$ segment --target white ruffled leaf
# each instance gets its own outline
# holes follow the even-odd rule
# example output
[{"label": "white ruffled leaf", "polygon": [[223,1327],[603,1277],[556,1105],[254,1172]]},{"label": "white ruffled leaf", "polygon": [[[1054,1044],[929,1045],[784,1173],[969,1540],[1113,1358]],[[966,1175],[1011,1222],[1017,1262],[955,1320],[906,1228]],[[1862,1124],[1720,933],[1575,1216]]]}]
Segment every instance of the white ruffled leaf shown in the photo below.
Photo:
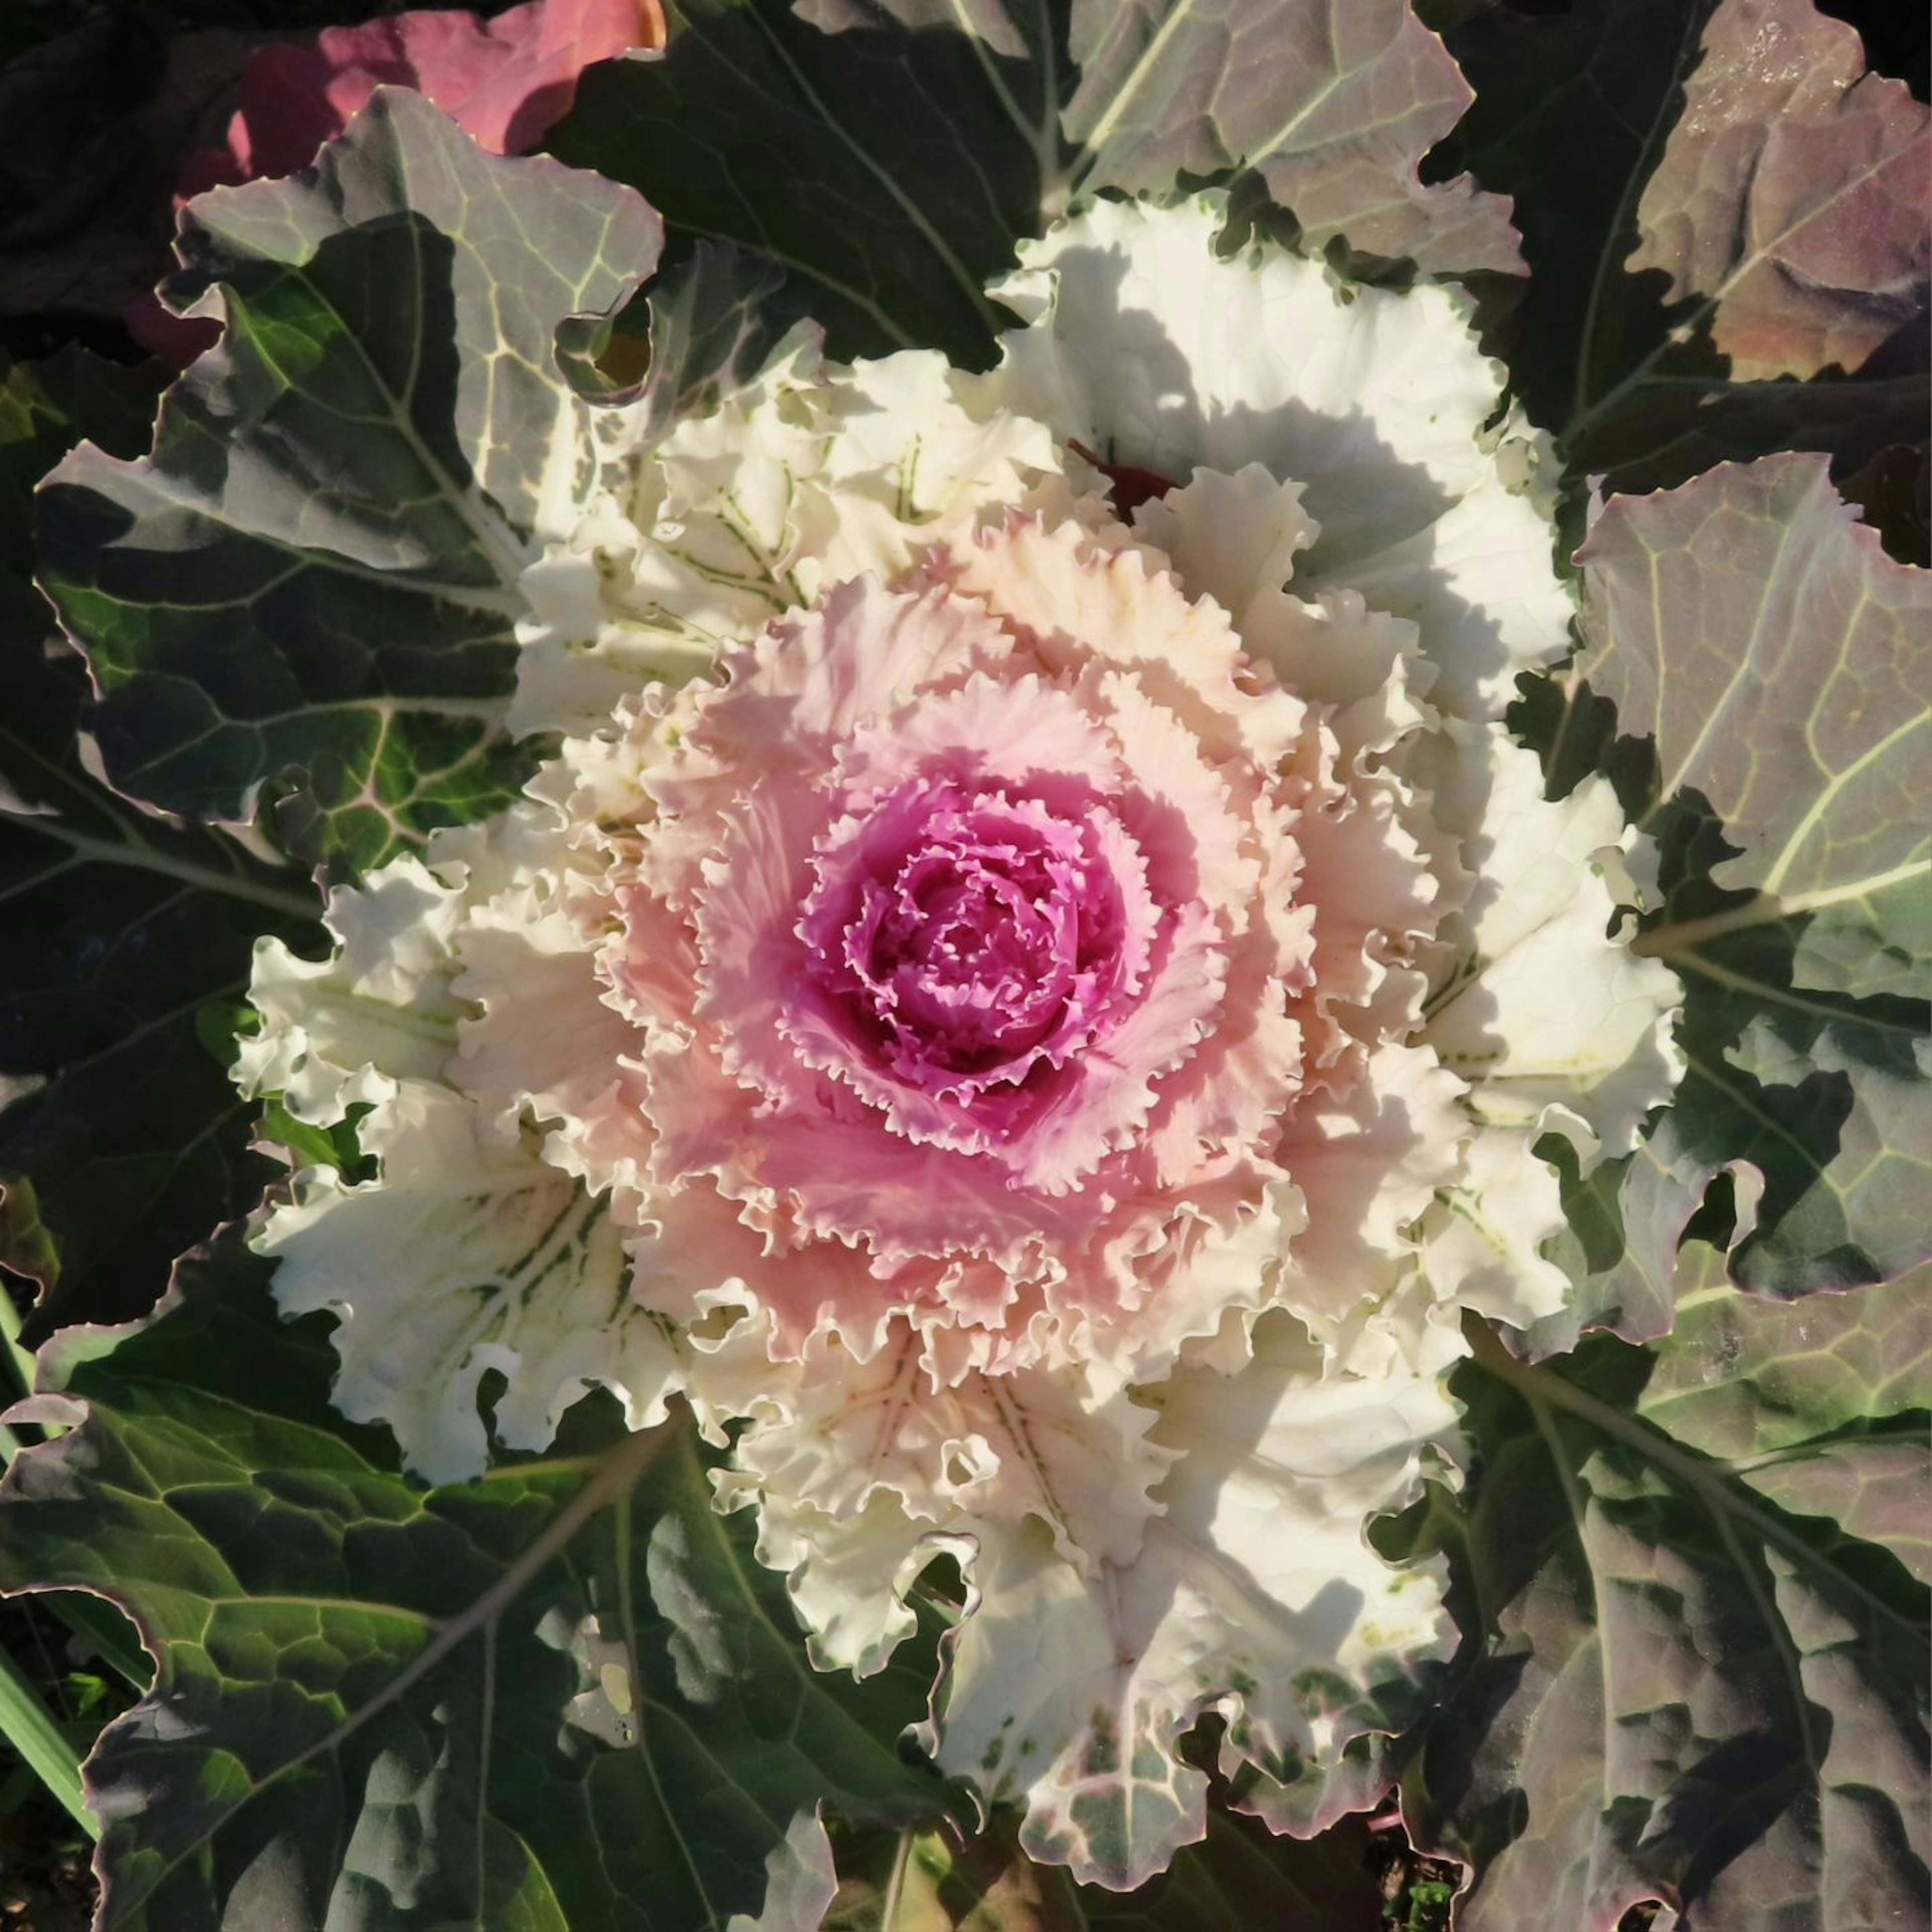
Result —
[{"label": "white ruffled leaf", "polygon": [[450,991],[452,937],[461,916],[460,897],[412,857],[387,866],[362,887],[340,888],[332,896],[324,920],[339,948],[329,960],[306,962],[273,938],[256,944],[249,998],[262,1020],[259,1033],[241,1041],[234,1077],[245,1097],[279,1094],[291,1114],[314,1124],[332,1124],[343,1119],[350,1105],[378,1098],[400,1078],[436,1078],[453,1050],[464,1004]]},{"label": "white ruffled leaf", "polygon": [[377,1180],[350,1186],[327,1170],[297,1175],[292,1202],[272,1208],[253,1245],[279,1262],[273,1283],[278,1305],[291,1316],[323,1309],[340,1317],[334,1341],[340,1364],[333,1400],[352,1420],[386,1422],[394,1430],[409,1467],[433,1484],[467,1479],[486,1467],[489,1441],[476,1402],[482,1378],[494,1369],[507,1382],[496,1410],[496,1433],[513,1448],[548,1447],[565,1408],[594,1384],[614,1390],[635,1429],[663,1420],[666,1399],[681,1383],[681,1345],[632,1297],[621,1243],[602,1206],[518,1141],[506,1144],[482,1132],[481,1113],[463,1096],[427,1081],[407,1080],[377,1104],[360,1127],[361,1145],[380,1162]]},{"label": "white ruffled leaf", "polygon": [[1607,781],[1592,777],[1562,801],[1545,800],[1538,759],[1493,728],[1481,738],[1466,728],[1426,757],[1439,816],[1467,826],[1463,859],[1475,882],[1469,900],[1444,930],[1456,964],[1431,999],[1424,1040],[1472,1086],[1471,1108],[1480,1121],[1533,1137],[1552,1108],[1582,1118],[1594,1143],[1583,1151],[1612,1157],[1629,1152],[1648,1111],[1668,1099],[1684,1066],[1672,1034],[1682,989],[1666,966],[1634,953],[1618,928],[1622,852],[1634,838]]},{"label": "white ruffled leaf", "polygon": [[1022,250],[1022,268],[994,290],[1029,326],[1003,338],[1007,406],[1040,417],[1108,458],[1184,482],[1199,466],[1232,472],[1257,463],[1278,480],[1296,482],[1321,535],[1297,571],[1304,590],[1355,589],[1375,608],[1416,621],[1439,676],[1438,700],[1473,716],[1497,716],[1513,697],[1515,674],[1549,662],[1567,649],[1573,602],[1555,574],[1546,494],[1547,441],[1515,420],[1492,430],[1504,373],[1477,344],[1464,298],[1438,285],[1402,292],[1340,286],[1321,265],[1262,242],[1226,261],[1211,252],[1226,210],[1223,197],[1203,195],[1170,209],[1103,202]]},{"label": "white ruffled leaf", "polygon": [[953,1641],[940,1707],[937,1753],[943,1768],[970,1777],[988,1801],[1023,1800],[1028,1809],[1022,1841],[1033,1855],[1070,1865],[1076,1877],[1126,1889],[1141,1882],[1204,1830],[1204,1776],[1176,1758],[1176,1741],[1209,1708],[1228,1715],[1227,1768],[1246,1760],[1280,1781],[1337,1762],[1350,1738],[1394,1726],[1412,1700],[1414,1673],[1453,1643],[1434,1570],[1386,1565],[1363,1539],[1364,1516],[1404,1501],[1421,1469],[1426,1447],[1452,1434],[1454,1412],[1434,1376],[1328,1376],[1318,1348],[1279,1316],[1258,1328],[1256,1361],[1238,1376],[1183,1371],[1165,1388],[1157,1442],[1184,1452],[1160,1493],[1166,1512],[1149,1521],[1138,1558],[1081,1576],[1036,1529],[985,1535],[970,1576],[980,1600]]},{"label": "white ruffled leaf", "polygon": [[911,352],[852,367],[822,363],[812,341],[794,333],[759,376],[704,415],[686,418],[648,453],[620,447],[584,519],[525,574],[523,586],[533,614],[518,630],[523,650],[512,729],[594,730],[623,696],[655,678],[681,682],[709,669],[719,650],[836,584],[868,572],[900,577],[929,545],[963,534],[1058,473],[1058,458],[1045,425],[996,407],[997,397],[931,352]]},{"label": "white ruffled leaf", "polygon": [[867,1673],[880,1666],[913,1622],[902,1602],[908,1587],[940,1549],[963,1550],[987,1529],[1018,1534],[1024,1522],[1039,1524],[1059,1563],[1087,1574],[1136,1557],[1145,1522],[1159,1507],[1149,1497],[1175,1456],[1148,1439],[1156,1414],[1120,1392],[1096,1396],[1078,1367],[997,1376],[974,1372],[947,1389],[928,1387],[916,1340],[902,1334],[862,1364],[830,1334],[817,1339],[802,1364],[774,1369],[752,1336],[734,1336],[692,1371],[700,1398],[754,1417],[718,1487],[723,1506],[758,1502],[761,1559],[788,1570],[818,1661]]}]

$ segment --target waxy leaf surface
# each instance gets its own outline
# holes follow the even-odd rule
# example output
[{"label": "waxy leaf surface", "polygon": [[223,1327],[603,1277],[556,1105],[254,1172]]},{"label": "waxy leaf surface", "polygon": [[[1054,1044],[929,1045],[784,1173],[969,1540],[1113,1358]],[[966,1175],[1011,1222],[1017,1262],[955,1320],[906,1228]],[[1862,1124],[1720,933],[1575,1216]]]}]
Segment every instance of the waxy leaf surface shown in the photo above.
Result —
[{"label": "waxy leaf surface", "polygon": [[1070,47],[1080,74],[1064,118],[1083,186],[1161,193],[1180,174],[1206,175],[1243,166],[1259,172],[1274,201],[1292,213],[1311,247],[1341,237],[1358,252],[1410,259],[1429,272],[1521,272],[1522,263],[1507,201],[1480,190],[1467,176],[1424,185],[1418,173],[1424,157],[1454,126],[1474,97],[1452,57],[1405,0],[1230,0],[1203,5],[1183,0],[1075,0]]},{"label": "waxy leaf surface", "polygon": [[1854,994],[1895,989],[1903,956],[1932,940],[1932,663],[1922,645],[1932,609],[1932,575],[1892,562],[1834,494],[1820,458],[1787,455],[1717,470],[1677,490],[1610,505],[1580,554],[1586,584],[1583,675],[1615,706],[1622,734],[1655,740],[1661,798],[1694,792],[1718,817],[1737,854],[1712,868],[1719,886],[1756,890],[1808,920],[1797,968],[1801,981]]},{"label": "waxy leaf surface", "polygon": [[1580,1288],[1569,1316],[1532,1339],[1538,1349],[1564,1346],[1582,1325],[1607,1322],[1633,1340],[1660,1334],[1670,1324],[1677,1244],[1718,1173],[1733,1175],[1734,1281],[1783,1296],[1893,1278],[1928,1258],[1932,1234],[1922,1207],[1932,1177],[1925,1081],[1932,1072],[1924,961],[1932,931],[1931,664],[1918,642],[1932,610],[1932,576],[1892,562],[1832,490],[1823,458],[1786,454],[1715,470],[1676,490],[1612,501],[1580,554],[1586,580],[1581,680],[1555,733],[1558,765],[1565,735],[1621,764],[1626,807],[1660,841],[1657,892],[1664,910],[1638,943],[1673,965],[1686,987],[1679,1037],[1689,1064],[1673,1103],[1636,1154],[1570,1190],[1571,1234],[1558,1257]]},{"label": "waxy leaf surface", "polygon": [[554,152],[640,188],[682,238],[724,237],[769,258],[795,278],[794,297],[826,323],[833,352],[849,356],[909,346],[938,346],[957,362],[983,366],[1006,319],[982,290],[1012,266],[1016,244],[1102,188],[1166,194],[1178,176],[1252,170],[1314,247],[1340,238],[1359,252],[1412,259],[1433,272],[1521,272],[1508,203],[1462,179],[1424,185],[1418,166],[1471,99],[1454,60],[1404,0],[976,0],[956,8],[926,0],[682,0],[663,60],[610,64],[586,76],[574,113],[551,138]]},{"label": "waxy leaf surface", "polygon": [[633,1436],[579,1412],[570,1440],[544,1460],[501,1465],[479,1482],[424,1490],[401,1478],[386,1433],[345,1424],[328,1408],[326,1324],[278,1321],[254,1258],[227,1246],[184,1270],[181,1302],[125,1340],[72,1330],[60,1345],[68,1396],[42,1399],[80,1426],[16,1461],[0,1498],[0,1588],[50,1584],[97,1590],[127,1608],[160,1664],[152,1696],[108,1729],[87,1770],[103,1821],[104,1928],[262,1932],[326,1922],[550,1932],[716,1932],[770,1907],[766,1932],[806,1932],[830,1898],[830,1872],[814,1808],[878,1824],[932,1816],[946,1808],[946,1787],[896,1748],[900,1732],[923,1712],[923,1679],[914,1657],[862,1684],[809,1667],[781,1580],[752,1558],[748,1525],[716,1516],[694,1435],[681,1424]]}]

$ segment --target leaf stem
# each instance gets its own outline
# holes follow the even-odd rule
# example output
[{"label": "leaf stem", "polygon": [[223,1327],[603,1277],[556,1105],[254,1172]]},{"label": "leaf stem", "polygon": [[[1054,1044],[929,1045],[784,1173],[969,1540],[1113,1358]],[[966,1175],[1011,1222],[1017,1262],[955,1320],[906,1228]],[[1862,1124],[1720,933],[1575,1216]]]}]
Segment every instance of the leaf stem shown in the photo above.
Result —
[{"label": "leaf stem", "polygon": [[1639,935],[1631,943],[1631,950],[1643,956],[1667,958],[1697,946],[1706,940],[1869,897],[1916,878],[1932,877],[1932,860],[1911,861],[1880,874],[1838,886],[1782,898],[1766,892],[1736,907],[1703,917],[1656,928]]},{"label": "leaf stem", "polygon": [[898,1835],[892,1864],[884,1895],[878,1932],[896,1932],[903,1900],[904,1888],[912,1854],[914,1828],[910,1826],[903,1828]]},{"label": "leaf stem", "polygon": [[1606,398],[1593,403],[1588,393],[1594,362],[1600,314],[1613,266],[1621,264],[1613,251],[1635,224],[1636,204],[1650,174],[1652,158],[1670,120],[1670,110],[1678,87],[1694,38],[1700,31],[1705,9],[1694,7],[1688,14],[1672,70],[1672,82],[1664,91],[1624,186],[1597,259],[1578,344],[1577,367],[1570,420],[1562,431],[1562,441],[1572,445],[1583,428],[1628,386],[1628,379],[1616,386]]}]

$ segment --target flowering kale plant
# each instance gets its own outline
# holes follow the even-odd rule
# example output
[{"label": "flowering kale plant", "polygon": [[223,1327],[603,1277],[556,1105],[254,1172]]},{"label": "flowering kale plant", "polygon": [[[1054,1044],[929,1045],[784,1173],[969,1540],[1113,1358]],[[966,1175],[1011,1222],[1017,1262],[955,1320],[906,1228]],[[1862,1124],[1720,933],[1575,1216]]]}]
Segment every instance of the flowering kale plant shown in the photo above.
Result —
[{"label": "flowering kale plant", "polygon": [[79,1776],[43,1725],[38,1760],[97,1838],[100,1926],[782,1931],[1270,1926],[1826,1931],[1927,1924],[1928,883],[1932,665],[1924,545],[1928,110],[1809,0],[1169,2],[683,0],[675,8],[404,17],[278,66],[328,140],[298,172],[230,146],[240,182],[185,202],[164,304],[196,360],[166,389],[72,351],[6,377],[4,859],[10,868],[0,1259],[41,1285],[0,1520],[0,1587],[43,1592],[132,1683]]}]

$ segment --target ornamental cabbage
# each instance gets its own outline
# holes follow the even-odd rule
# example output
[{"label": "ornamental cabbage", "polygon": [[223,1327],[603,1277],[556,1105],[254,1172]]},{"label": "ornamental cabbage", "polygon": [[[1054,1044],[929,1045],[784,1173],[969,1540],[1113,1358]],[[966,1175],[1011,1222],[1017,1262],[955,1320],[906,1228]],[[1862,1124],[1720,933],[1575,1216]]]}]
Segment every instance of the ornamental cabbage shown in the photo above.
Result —
[{"label": "ornamental cabbage", "polygon": [[334,1310],[344,1412],[392,1425],[412,1468],[445,1481],[485,1466],[482,1378],[502,1377],[490,1422],[504,1445],[541,1448],[586,1387],[612,1389],[640,1428],[681,1397],[728,1456],[718,1504],[757,1510],[760,1558],[787,1572],[818,1665],[874,1671],[914,1624],[907,1598],[936,1556],[956,1559],[967,1588],[926,1740],[944,1768],[1027,1810],[1027,1848],[1112,1886],[1135,1885],[1203,1830],[1205,1778],[1175,1748],[1203,1712],[1225,1718],[1221,1764],[1272,1823],[1306,1833],[1376,1791],[1374,1750],[1452,1641],[1437,1568],[1384,1563],[1364,1532],[1456,1447],[1444,1371],[1461,1357],[1466,1310],[1524,1327],[1562,1305],[1565,1280],[1540,1250],[1563,1223],[1550,1136],[1582,1168],[1628,1152],[1676,1079],[1673,976],[1622,939],[1633,834],[1600,778],[1555,802],[1501,721],[1516,680],[1566,650],[1570,603],[1552,568],[1546,440],[1508,410],[1456,293],[1353,288],[1268,242],[1216,254],[1226,206],[1211,196],[1168,208],[1106,202],[1052,230],[993,292],[1020,318],[989,374],[913,351],[848,368],[796,333],[753,382],[662,431],[644,404],[608,410],[575,476],[551,488],[548,554],[528,573],[515,728],[556,735],[524,800],[333,896],[330,960],[261,945],[239,1081],[310,1124],[350,1124],[373,1172],[302,1167],[256,1230],[285,1311]]}]

